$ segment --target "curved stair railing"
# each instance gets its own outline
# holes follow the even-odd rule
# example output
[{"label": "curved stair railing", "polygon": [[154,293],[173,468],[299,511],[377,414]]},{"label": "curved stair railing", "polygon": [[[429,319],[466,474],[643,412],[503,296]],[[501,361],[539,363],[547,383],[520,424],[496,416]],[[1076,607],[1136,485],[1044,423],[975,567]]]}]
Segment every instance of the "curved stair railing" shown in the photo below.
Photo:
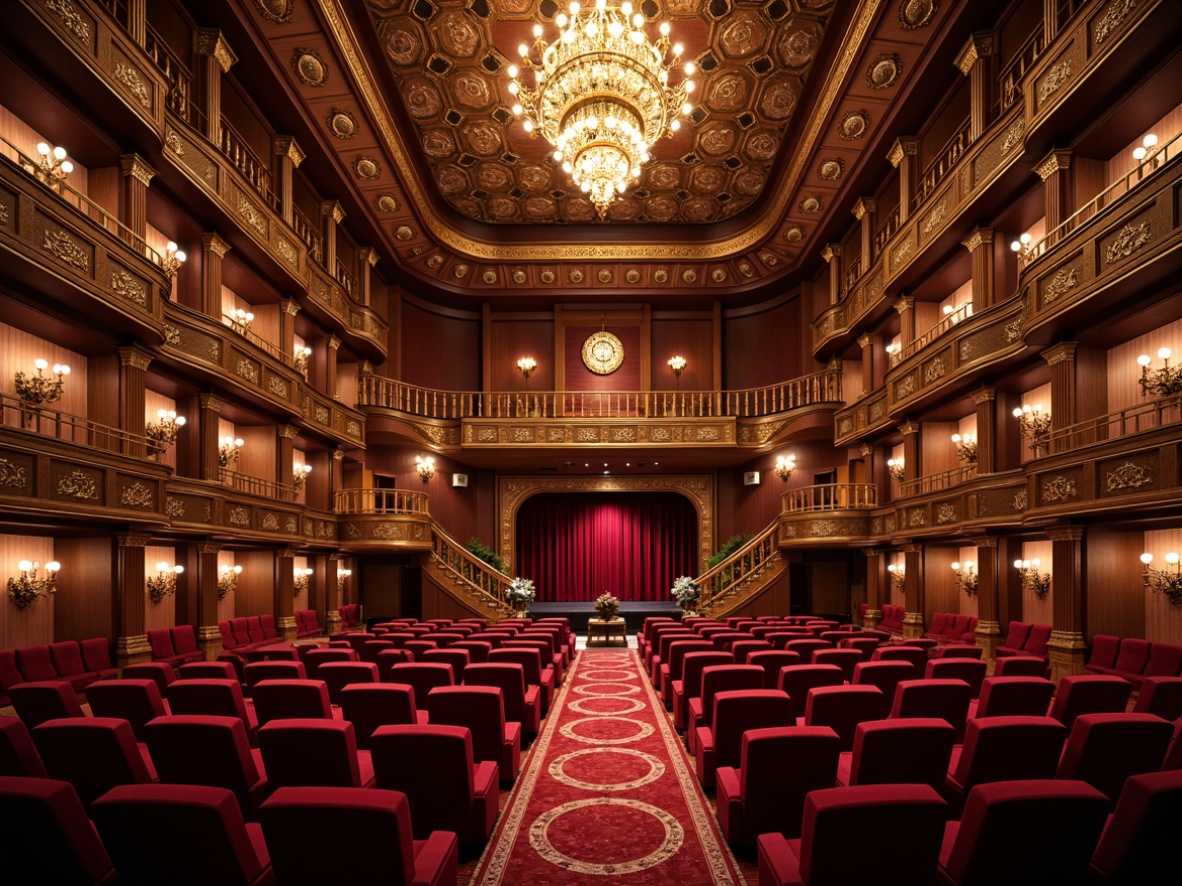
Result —
[{"label": "curved stair railing", "polygon": [[451,583],[454,589],[470,597],[475,607],[494,610],[499,617],[512,614],[512,608],[506,600],[505,593],[512,579],[508,576],[496,570],[484,561],[476,557],[447,533],[436,520],[432,519],[432,561],[438,569]]},{"label": "curved stair railing", "polygon": [[698,610],[701,614],[716,616],[724,610],[739,605],[764,587],[766,582],[780,573],[784,567],[777,545],[779,523],[777,519],[750,541],[731,555],[695,579],[702,589]]}]

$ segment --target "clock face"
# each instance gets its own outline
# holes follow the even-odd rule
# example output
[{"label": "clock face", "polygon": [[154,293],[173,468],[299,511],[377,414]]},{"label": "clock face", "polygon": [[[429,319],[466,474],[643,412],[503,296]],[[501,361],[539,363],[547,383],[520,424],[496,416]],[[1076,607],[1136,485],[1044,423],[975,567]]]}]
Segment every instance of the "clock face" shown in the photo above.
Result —
[{"label": "clock face", "polygon": [[619,338],[612,334],[601,330],[588,337],[582,346],[582,358],[585,365],[590,371],[600,375],[606,375],[615,371],[622,365],[624,357],[624,350],[623,345]]}]

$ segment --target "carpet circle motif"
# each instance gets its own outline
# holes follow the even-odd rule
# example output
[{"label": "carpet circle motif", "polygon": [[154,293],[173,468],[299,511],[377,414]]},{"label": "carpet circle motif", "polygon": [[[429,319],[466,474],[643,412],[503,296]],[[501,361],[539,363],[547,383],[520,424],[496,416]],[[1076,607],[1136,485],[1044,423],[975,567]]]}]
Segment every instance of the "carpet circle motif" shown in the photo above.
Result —
[{"label": "carpet circle motif", "polygon": [[[653,755],[629,748],[587,748],[563,755],[550,762],[549,773],[554,779],[568,786],[585,790],[614,792],[635,789],[651,783],[660,778],[665,772],[664,763]],[[578,779],[566,772],[564,768],[568,762],[590,756],[603,754],[626,755],[636,758],[648,764],[649,770],[647,774],[628,781],[618,782],[589,782]]]},{"label": "carpet circle motif", "polygon": [[[529,834],[531,846],[543,859],[572,872],[582,874],[617,876],[645,870],[660,865],[677,853],[684,841],[684,830],[673,815],[652,805],[629,799],[616,797],[597,797],[563,804],[546,811],[531,824]],[[594,809],[602,806],[619,806],[652,816],[664,831],[659,847],[643,856],[629,860],[606,862],[583,861],[561,851],[552,844],[551,826],[561,817],[572,812],[580,812],[595,819],[574,831],[579,837],[579,843],[592,853],[604,854],[587,836],[594,833],[603,841],[612,839],[613,834],[603,832],[603,811]],[[635,827],[641,822],[628,822],[630,838],[634,841],[643,827]],[[612,846],[618,846],[620,841],[612,840]]]},{"label": "carpet circle motif", "polygon": [[[579,673],[579,678],[588,682],[614,683],[635,681],[638,676],[622,669],[613,669],[598,668],[594,669],[588,669]],[[603,673],[616,674],[620,675],[606,678],[591,675],[599,675]]]},{"label": "carpet circle motif", "polygon": [[596,683],[583,686],[573,687],[573,692],[583,695],[599,697],[605,697],[635,695],[641,693],[641,687],[637,686],[624,686],[620,691],[614,692],[606,692],[596,691],[593,687],[607,686],[610,687],[616,685],[608,683]]},{"label": "carpet circle motif", "polygon": [[[593,697],[576,699],[567,703],[566,708],[577,713],[601,717],[630,714],[644,710],[646,706],[642,701],[615,696],[591,696]],[[622,709],[605,711],[589,710],[583,705],[593,702],[602,702],[616,700],[623,702],[630,706]]]},{"label": "carpet circle motif", "polygon": [[[603,745],[619,745],[641,740],[648,737],[654,733],[655,727],[651,724],[615,716],[594,716],[571,721],[560,727],[559,732],[566,738],[586,744]],[[581,735],[576,732],[576,728],[582,724],[594,724],[599,732],[610,721],[629,724],[638,728],[638,732],[632,735],[624,737],[610,737],[588,736]]]}]

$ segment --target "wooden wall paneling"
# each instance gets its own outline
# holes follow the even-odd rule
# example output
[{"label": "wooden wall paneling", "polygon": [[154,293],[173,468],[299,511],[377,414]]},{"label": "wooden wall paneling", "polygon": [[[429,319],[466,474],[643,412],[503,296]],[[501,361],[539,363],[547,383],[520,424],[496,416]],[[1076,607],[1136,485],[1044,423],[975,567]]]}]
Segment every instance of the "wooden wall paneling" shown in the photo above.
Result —
[{"label": "wooden wall paneling", "polygon": [[251,310],[256,315],[250,330],[274,346],[278,348],[280,344],[280,306],[276,304],[257,304]]},{"label": "wooden wall paneling", "polygon": [[[393,476],[397,488],[428,493],[431,516],[459,541],[466,543],[467,539],[478,532],[478,512],[482,506],[492,513],[490,490],[483,490],[478,480],[479,472],[464,464],[439,453],[433,453],[426,448],[415,449],[383,446],[369,449],[366,453],[366,467],[374,472]],[[429,455],[435,459],[435,476],[425,484],[415,470],[415,455]],[[463,473],[469,475],[469,486],[463,489],[451,486],[453,473]],[[497,533],[493,530],[481,539],[486,543],[495,546]]]},{"label": "wooden wall paneling", "polygon": [[[275,426],[269,425],[262,426],[238,426],[236,435],[244,440],[237,464],[231,468],[239,473],[269,481],[276,480],[276,457],[277,439]],[[290,476],[284,475],[284,482],[290,483]]]},{"label": "wooden wall paneling", "polygon": [[[714,342],[716,329],[712,316],[703,315],[691,316],[655,312],[651,325],[651,377],[648,388],[655,391],[705,391],[714,390],[713,384],[715,372]],[[680,378],[680,384],[668,365],[668,360],[675,355],[682,355],[688,362]]]},{"label": "wooden wall paneling", "polygon": [[[118,167],[105,167],[88,170],[87,196],[116,218],[122,218],[120,211],[120,181],[122,176],[121,171]],[[74,185],[72,172],[70,183]]]},{"label": "wooden wall paneling", "polygon": [[1112,157],[1108,159],[1105,171],[1107,184],[1111,184],[1136,169],[1139,164],[1132,155],[1134,149],[1142,145],[1144,134],[1153,133],[1158,137],[1158,147],[1162,146],[1182,132],[1182,104],[1174,108],[1163,117],[1134,138],[1130,143],[1121,149]]},{"label": "wooden wall paneling", "polygon": [[[88,416],[88,367],[87,358],[80,354],[55,345],[41,338],[9,325],[0,324],[0,390],[15,397],[15,374],[19,371],[30,377],[36,374],[35,360],[39,358],[46,360],[50,368],[45,371],[46,376],[52,376],[52,365],[63,364],[70,366],[70,374],[65,376],[62,396],[57,402],[45,405],[47,409],[83,416]],[[16,422],[16,415],[9,415],[5,421]]]},{"label": "wooden wall paneling", "polygon": [[226,285],[221,285],[221,292],[222,296],[221,303],[221,310],[223,317],[217,318],[227,325],[229,325],[228,317],[232,315],[235,310],[240,309],[250,313],[254,313],[254,306],[243,298],[239,296],[236,292]]},{"label": "wooden wall paneling", "polygon": [[399,563],[377,562],[364,562],[362,566],[362,582],[364,609],[366,617],[397,616],[401,611],[401,579],[404,567]]},{"label": "wooden wall paneling", "polygon": [[241,616],[253,616],[274,612],[275,558],[271,550],[250,550],[235,552],[236,564],[243,566],[243,573],[239,574],[235,614]]},{"label": "wooden wall paneling", "polygon": [[[1144,638],[1156,642],[1182,644],[1182,607],[1171,605],[1166,597],[1145,589],[1142,581],[1142,592],[1144,596],[1145,626]],[[1182,553],[1182,529],[1146,531],[1144,539],[1144,551],[1154,555],[1153,567],[1161,569],[1167,569],[1165,557],[1168,552]]]},{"label": "wooden wall paneling", "polygon": [[972,315],[973,285],[971,278],[953,290],[939,305],[941,319],[946,313],[945,308],[951,308],[953,313],[966,304],[970,306],[966,311],[965,317]]},{"label": "wooden wall paneling", "polygon": [[931,329],[939,323],[943,316],[940,305],[934,302],[918,301],[914,302],[913,308],[915,315],[915,327],[916,335],[920,336]]},{"label": "wooden wall paneling", "polygon": [[437,585],[433,577],[424,571],[422,582],[422,619],[426,620],[434,618],[450,618],[455,619],[469,617],[473,615],[472,611],[461,604]]},{"label": "wooden wall paneling", "polygon": [[789,611],[788,570],[785,570],[768,586],[758,595],[731,613],[736,617],[753,618],[762,615],[787,615]]},{"label": "wooden wall paneling", "polygon": [[[491,392],[529,391],[534,393],[557,390],[556,369],[553,358],[555,343],[555,321],[552,313],[517,314],[500,317],[490,314],[487,339],[487,353],[484,360],[485,372],[482,389]],[[537,365],[527,380],[517,366],[518,360],[524,357],[532,357]]]},{"label": "wooden wall paneling", "polygon": [[954,92],[936,117],[921,135],[919,141],[920,167],[925,168],[937,158],[938,153],[948,142],[960,127],[969,118],[971,90],[967,76],[954,86]]},{"label": "wooden wall paneling", "polygon": [[851,406],[859,397],[866,393],[863,375],[863,360],[842,360],[842,386],[844,403]]},{"label": "wooden wall paneling", "polygon": [[[5,589],[3,602],[0,606],[0,648],[13,649],[25,646],[53,643],[55,639],[55,598],[63,592],[60,583],[57,594],[39,598],[23,610],[17,608]],[[44,564],[55,559],[54,539],[32,536],[0,535],[0,576],[6,582],[9,577],[18,577],[20,573],[18,565],[23,559]],[[78,579],[77,575],[72,577],[66,574],[66,579]]]},{"label": "wooden wall paneling", "polygon": [[[155,423],[159,422],[158,410],[175,411],[179,417],[183,415],[182,411],[177,409],[176,401],[170,397],[148,389],[145,393],[145,428],[148,422]],[[160,464],[170,465],[175,471],[177,464],[177,447],[175,444],[162,453],[156,454],[155,461]],[[182,435],[197,433],[196,425],[189,426],[190,416],[184,415],[187,424],[178,430],[178,441]],[[131,428],[133,432],[142,432]]]},{"label": "wooden wall paneling", "polygon": [[1136,360],[1141,355],[1148,355],[1151,359],[1150,370],[1160,369],[1164,362],[1156,355],[1161,347],[1169,347],[1173,353],[1172,359],[1174,366],[1182,356],[1182,318],[1109,349],[1107,353],[1107,412],[1115,412],[1147,401],[1138,382],[1142,371]]},{"label": "wooden wall paneling", "polygon": [[45,142],[52,147],[61,147],[67,150],[67,158],[73,163],[74,169],[69,175],[68,185],[87,195],[89,184],[89,170],[79,162],[73,154],[69,153],[71,146],[67,144],[59,144],[51,137],[43,134],[4,106],[0,106],[0,135],[14,145],[31,159],[39,157],[36,146],[40,142]]},{"label": "wooden wall paneling", "polygon": [[1096,633],[1124,637],[1143,637],[1145,633],[1147,603],[1139,558],[1145,549],[1143,533],[1093,526],[1088,528],[1085,540],[1085,631],[1089,642]]},{"label": "wooden wall paneling", "polygon": [[[803,317],[800,297],[795,293],[789,297],[766,305],[723,313],[723,372],[722,387],[729,390],[739,390],[773,385],[817,370],[811,359],[806,362],[809,368],[805,369],[802,354],[811,354],[811,348],[793,347],[788,337],[791,332],[809,324]],[[828,304],[827,296],[821,295],[823,310]]]},{"label": "wooden wall paneling", "polygon": [[402,321],[399,338],[401,351],[401,380],[408,384],[449,391],[476,391],[480,389],[481,359],[481,321],[478,313],[453,311],[432,307],[404,293],[401,300]]},{"label": "wooden wall paneling", "polygon": [[[886,575],[889,597],[886,601],[893,605],[905,606],[905,589],[897,585],[888,568]],[[894,565],[899,569],[903,569],[905,565],[905,555],[901,552],[891,552],[886,555],[886,566]]]},{"label": "wooden wall paneling", "polygon": [[819,614],[850,615],[850,585],[849,564],[844,560],[820,560],[810,563],[810,579],[812,612]]},{"label": "wooden wall paneling", "polygon": [[935,612],[952,613],[959,613],[961,604],[959,598],[964,596],[955,581],[955,574],[951,568],[951,563],[960,557],[959,549],[935,546],[925,546],[923,551],[924,563],[924,613],[925,625],[931,625]]},{"label": "wooden wall paneling", "polygon": [[951,440],[951,435],[958,432],[958,424],[954,422],[923,422],[921,430],[921,471],[919,476],[927,476],[957,468],[961,464],[957,457],[955,445]]},{"label": "wooden wall paneling", "polygon": [[55,558],[63,564],[53,605],[55,640],[80,639],[102,636],[113,640],[117,634],[117,603],[115,572],[116,549],[111,538],[104,536],[83,538],[63,538],[55,541],[53,551]]},{"label": "wooden wall paneling", "polygon": [[[1039,571],[1052,574],[1051,588],[1044,600],[1039,600],[1033,592],[1022,588],[1023,607],[1021,620],[1031,623],[1042,624],[1053,624],[1053,596],[1055,592],[1054,567],[1052,560],[1053,543],[1049,541],[1028,541],[1023,544],[1021,556],[1023,560],[1040,560]],[[1014,569],[1012,561],[1007,568]]]},{"label": "wooden wall paneling", "polygon": [[[90,405],[87,417],[101,424],[116,428],[120,427],[121,409],[121,373],[120,358],[118,354],[91,357],[87,362],[87,400]],[[71,364],[71,372],[65,381],[68,388],[74,381],[73,364]],[[142,433],[142,429],[128,428],[134,433]],[[56,403],[49,408],[60,408]]]},{"label": "wooden wall paneling", "polygon": [[357,385],[358,363],[337,363],[336,392],[329,392],[343,404],[352,407],[357,404]]},{"label": "wooden wall paneling", "polygon": [[153,546],[145,548],[145,584],[144,589],[145,629],[169,628],[177,624],[176,615],[176,601],[175,594],[164,597],[158,604],[152,601],[147,588],[147,578],[158,576],[157,563],[164,562],[171,567],[177,565],[176,549],[170,546]]}]

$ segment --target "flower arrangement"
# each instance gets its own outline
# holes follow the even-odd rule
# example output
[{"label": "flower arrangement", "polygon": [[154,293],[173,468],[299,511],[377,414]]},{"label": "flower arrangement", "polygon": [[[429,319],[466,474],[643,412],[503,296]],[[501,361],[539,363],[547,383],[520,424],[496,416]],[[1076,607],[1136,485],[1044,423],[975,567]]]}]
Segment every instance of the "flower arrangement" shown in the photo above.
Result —
[{"label": "flower arrangement", "polygon": [[683,576],[676,579],[671,590],[672,596],[683,609],[689,611],[701,596],[701,588],[690,576]]},{"label": "flower arrangement", "polygon": [[608,592],[604,592],[595,600],[595,610],[603,621],[609,621],[615,618],[619,611],[619,599]]},{"label": "flower arrangement", "polygon": [[535,600],[536,590],[533,581],[516,576],[507,588],[505,596],[507,601],[518,611],[523,611]]}]

